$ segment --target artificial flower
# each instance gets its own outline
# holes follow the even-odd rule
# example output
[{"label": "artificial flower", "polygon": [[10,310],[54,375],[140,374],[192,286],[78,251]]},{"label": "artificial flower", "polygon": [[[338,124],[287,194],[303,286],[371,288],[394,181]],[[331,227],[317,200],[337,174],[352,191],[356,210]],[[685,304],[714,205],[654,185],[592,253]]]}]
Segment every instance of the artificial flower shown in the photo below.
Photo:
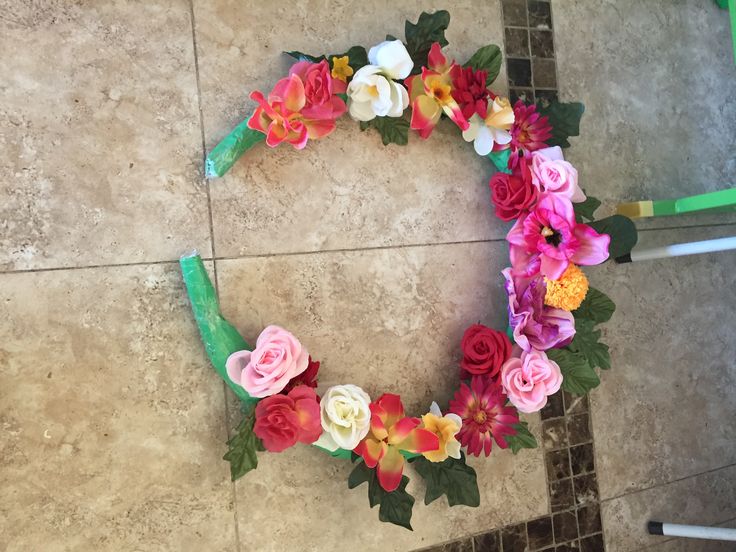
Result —
[{"label": "artificial flower", "polygon": [[296,337],[286,330],[273,324],[265,328],[257,339],[255,349],[251,351],[238,351],[231,354],[226,361],[227,376],[235,383],[241,386],[253,397],[261,398],[276,394],[282,391],[291,380],[306,370],[309,363],[309,354]]},{"label": "artificial flower", "polygon": [[[308,107],[309,117],[301,111],[308,103],[304,83],[298,74],[292,74],[277,82],[267,99],[260,91],[253,91],[249,97],[259,104],[254,113],[248,121],[247,127],[265,133],[267,146],[274,147],[283,142],[288,142],[298,149],[304,149],[309,138],[316,139],[326,136],[335,129],[335,120],[345,112],[346,107],[342,99],[333,95],[326,104],[310,104]],[[313,88],[312,102],[323,96],[316,93],[317,89]]]},{"label": "artificial flower", "polygon": [[410,128],[417,131],[422,138],[428,138],[443,112],[464,131],[468,128],[468,123],[453,95],[453,87],[450,72],[455,65],[454,61],[449,63],[442,53],[439,43],[435,42],[431,47],[428,56],[428,67],[423,67],[420,75],[414,75],[406,80],[412,107],[412,113]]},{"label": "artificial flower", "polygon": [[255,423],[253,429],[256,436],[262,440],[265,449],[271,452],[280,452],[292,446],[298,442],[309,444],[315,442],[321,434],[322,429],[320,423],[320,410],[316,394],[313,389],[305,386],[299,386],[291,391],[286,395],[275,395],[267,397],[257,403],[255,411]]},{"label": "artificial flower", "polygon": [[475,152],[482,156],[486,156],[492,151],[494,144],[503,145],[507,144],[512,140],[509,131],[514,122],[514,112],[508,100],[502,97],[497,97],[489,102],[484,112],[473,114],[469,121],[469,127],[461,133],[466,142],[474,141]]},{"label": "artificial flower", "polygon": [[505,333],[490,328],[481,324],[473,324],[465,330],[461,343],[463,357],[460,364],[464,373],[463,377],[480,375],[492,378],[497,376],[503,363],[510,357],[512,348],[510,340]]},{"label": "artificial flower", "polygon": [[305,60],[296,63],[290,68],[289,75],[298,75],[304,85],[305,105],[300,111],[303,117],[310,119],[321,119],[334,120],[346,112],[346,106],[343,100],[335,94],[345,93],[346,84],[340,80],[333,79],[330,73],[329,64],[325,59],[316,64]]},{"label": "artificial flower", "polygon": [[567,345],[573,338],[575,334],[575,324],[573,315],[568,311],[544,305],[546,290],[543,278],[537,275],[532,278],[514,275],[511,269],[507,268],[501,272],[506,280],[505,285],[508,297],[509,324],[512,329],[514,341],[522,350],[529,351],[533,349],[544,350]]},{"label": "artificial flower", "polygon": [[458,459],[461,458],[460,449],[460,444],[456,438],[457,433],[461,430],[462,422],[459,416],[453,413],[449,413],[443,416],[441,411],[436,402],[432,402],[429,413],[422,416],[422,427],[438,436],[439,442],[439,446],[437,450],[431,451],[426,451],[422,453],[425,458],[432,462],[441,462],[450,457]]},{"label": "artificial flower", "polygon": [[336,79],[346,83],[348,78],[352,76],[354,72],[352,68],[349,64],[349,57],[348,55],[340,57],[332,57],[332,65],[331,76]]},{"label": "artificial flower", "polygon": [[545,278],[546,291],[544,302],[546,305],[568,311],[573,311],[580,307],[587,294],[589,287],[588,281],[584,273],[574,264],[570,263],[565,271],[558,280],[550,280]]},{"label": "artificial flower", "polygon": [[538,189],[532,182],[531,174],[528,164],[524,163],[510,174],[498,172],[493,175],[489,183],[496,216],[505,221],[510,221],[529,211],[536,204],[539,194]]},{"label": "artificial flower", "polygon": [[321,425],[323,430],[322,434],[315,444],[330,451],[334,451],[340,448],[347,450],[353,450],[369,431],[371,421],[370,398],[359,386],[349,384],[332,386],[323,394],[320,404]]},{"label": "artificial flower", "polygon": [[538,150],[531,154],[531,175],[533,184],[542,192],[558,194],[568,198],[572,202],[577,203],[585,201],[586,197],[578,184],[578,172],[569,162],[565,161],[560,146],[555,146]]},{"label": "artificial flower", "polygon": [[457,437],[468,453],[477,456],[484,452],[486,456],[490,455],[494,439],[499,447],[503,449],[509,447],[504,436],[516,434],[514,425],[520,422],[515,408],[504,406],[507,398],[500,387],[493,381],[477,376],[472,378],[470,386],[465,383],[461,383],[460,387],[449,404],[449,410],[460,417],[462,421],[462,427]]},{"label": "artificial flower", "polygon": [[560,388],[563,379],[559,365],[547,357],[544,351],[533,350],[529,351],[520,351],[520,355],[510,358],[504,365],[501,372],[501,384],[511,403],[520,411],[524,413],[538,412],[547,404],[547,397],[557,392]]},{"label": "artificial flower", "polygon": [[514,115],[514,123],[510,129],[511,139],[509,144],[498,148],[503,149],[511,148],[512,152],[509,159],[509,166],[513,168],[518,164],[520,158],[527,153],[547,147],[546,141],[552,137],[552,129],[547,116],[542,116],[537,111],[537,106],[533,104],[527,106],[522,100],[517,100],[513,107]]},{"label": "artificial flower", "polygon": [[347,88],[347,94],[349,98],[349,111],[352,118],[361,121],[369,121],[378,116],[400,117],[409,103],[408,90],[394,80],[407,78],[413,67],[413,63],[403,43],[399,40],[384,42],[371,48],[368,54],[369,64],[357,70]]},{"label": "artificial flower", "polygon": [[366,436],[353,451],[362,457],[369,468],[375,468],[379,484],[388,492],[394,491],[401,483],[404,461],[401,451],[420,453],[439,450],[439,437],[432,432],[418,427],[422,421],[418,418],[405,417],[404,409],[399,396],[392,394],[384,394],[377,401],[370,404],[372,416],[370,430]]},{"label": "artificial flower", "polygon": [[287,393],[297,386],[304,385],[311,388],[316,388],[318,384],[317,381],[317,377],[320,366],[320,362],[311,360],[313,359],[309,355],[307,368],[302,373],[291,379],[282,392],[283,393]]},{"label": "artificial flower", "polygon": [[491,95],[490,90],[486,87],[487,75],[487,71],[481,70],[475,70],[471,67],[464,68],[456,64],[450,71],[453,87],[453,96],[460,106],[463,115],[466,119],[470,119],[473,114],[485,114],[488,100]]},{"label": "artificial flower", "polygon": [[510,257],[515,272],[531,276],[538,270],[545,277],[554,280],[559,278],[571,262],[581,265],[593,265],[602,263],[608,258],[609,234],[600,234],[588,225],[576,222],[572,204],[567,198],[554,194],[543,194],[534,209],[529,213],[520,217],[505,237],[510,244]]}]

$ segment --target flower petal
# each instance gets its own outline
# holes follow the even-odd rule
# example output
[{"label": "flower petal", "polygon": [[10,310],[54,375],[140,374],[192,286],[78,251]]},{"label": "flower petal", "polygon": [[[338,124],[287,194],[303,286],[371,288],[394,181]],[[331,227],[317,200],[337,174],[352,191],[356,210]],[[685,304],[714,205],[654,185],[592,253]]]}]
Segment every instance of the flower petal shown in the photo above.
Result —
[{"label": "flower petal", "polygon": [[574,234],[579,242],[579,246],[570,259],[577,264],[584,265],[592,265],[599,264],[608,259],[609,255],[610,236],[607,234],[600,234],[587,224],[576,224],[574,230]]},{"label": "flower petal", "polygon": [[282,102],[287,110],[294,112],[298,112],[304,107],[306,100],[304,85],[301,79],[296,74],[278,81],[269,95],[269,103]]},{"label": "flower petal", "polygon": [[426,95],[420,95],[415,100],[412,106],[412,114],[410,128],[416,130],[433,129],[440,117],[441,113],[440,107],[435,100]]},{"label": "flower petal", "polygon": [[404,463],[404,458],[396,447],[388,446],[386,452],[379,461],[377,468],[377,475],[379,483],[384,490],[391,492],[398,488],[401,482]]},{"label": "flower petal", "polygon": [[481,126],[478,131],[478,133],[474,141],[474,148],[477,154],[483,156],[487,156],[491,152],[494,143],[492,133],[491,135],[490,129],[485,126]]},{"label": "flower petal", "polygon": [[384,394],[374,403],[381,408],[385,414],[382,420],[386,428],[390,428],[399,420],[404,417],[404,408],[399,395],[393,394]]},{"label": "flower petal", "polygon": [[370,437],[368,437],[361,441],[354,450],[354,452],[362,457],[369,468],[374,468],[385,455],[388,448],[385,442],[376,440]]},{"label": "flower petal", "polygon": [[401,442],[397,446],[399,449],[414,453],[419,453],[438,450],[440,445],[438,436],[434,433],[425,429],[417,428],[410,432],[408,436]]},{"label": "flower petal", "polygon": [[419,418],[405,417],[397,422],[389,428],[388,435],[388,441],[389,445],[394,445],[399,443],[408,437],[412,430],[418,426],[421,422]]}]

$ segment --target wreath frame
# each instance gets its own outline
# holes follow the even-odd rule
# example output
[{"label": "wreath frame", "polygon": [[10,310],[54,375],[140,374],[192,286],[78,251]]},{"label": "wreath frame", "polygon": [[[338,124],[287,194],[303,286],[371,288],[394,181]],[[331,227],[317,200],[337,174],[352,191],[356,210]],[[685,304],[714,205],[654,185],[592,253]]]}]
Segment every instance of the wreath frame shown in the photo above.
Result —
[{"label": "wreath frame", "polygon": [[[235,369],[238,354],[251,361],[261,345],[261,337],[254,350],[221,314],[217,296],[200,256],[196,252],[182,257],[179,263],[197,325],[211,365],[240,401],[243,417],[223,458],[229,462],[233,481],[258,467],[258,453],[282,439],[278,423],[271,421],[276,441],[256,422],[268,402],[308,417],[320,409],[320,442],[315,437],[313,418],[311,431],[299,426],[293,440],[312,443],[331,456],[355,463],[347,485],[351,489],[368,482],[369,506],[379,505],[379,519],[410,529],[414,497],[405,490],[410,479],[400,470],[389,477],[379,462],[391,455],[395,464],[411,463],[426,483],[425,505],[444,495],[450,505],[479,506],[480,498],[475,470],[467,464],[465,454],[452,444],[465,427],[494,414],[497,428],[487,431],[479,449],[471,434],[462,445],[473,454],[490,453],[493,438],[499,448],[510,448],[513,453],[538,446],[526,423],[510,413],[519,409],[529,412],[541,409],[549,392],[529,410],[523,390],[512,400],[510,372],[525,386],[531,369],[545,371],[549,389],[583,395],[600,383],[598,371],[610,368],[610,354],[597,325],[611,319],[616,305],[602,292],[590,286],[580,270],[569,276],[568,266],[555,278],[541,277],[528,266],[545,262],[543,253],[536,252],[537,258],[521,270],[516,265],[504,272],[509,298],[509,327],[500,331],[473,324],[465,333],[456,409],[443,415],[436,405],[420,419],[406,416],[398,396],[386,394],[369,404],[369,424],[353,449],[320,445],[322,436],[329,433],[325,420],[329,399],[320,401],[315,392],[318,368],[295,337],[280,328],[302,354],[282,377],[284,385],[253,397]],[[584,108],[581,103],[510,103],[489,91],[503,63],[500,47],[490,44],[479,49],[463,66],[448,61],[442,52],[451,15],[445,10],[421,13],[416,23],[405,21],[405,43],[391,36],[370,51],[355,45],[342,54],[314,56],[295,51],[284,52],[296,60],[289,77],[281,79],[267,99],[260,91],[251,94],[260,107],[227,135],[206,158],[205,171],[208,178],[222,177],[243,154],[264,140],[271,148],[286,140],[299,149],[334,130],[334,120],[348,110],[355,119],[369,117],[364,87],[354,83],[373,76],[377,95],[381,77],[389,83],[389,113],[359,121],[361,130],[376,129],[385,145],[407,145],[410,129],[427,139],[440,119],[451,119],[498,171],[490,183],[497,216],[515,223],[508,237],[512,256],[535,254],[519,241],[524,225],[541,211],[542,199],[562,197],[560,192],[540,183],[537,162],[544,163],[551,148],[569,148],[568,137],[577,136]],[[573,230],[607,238],[606,259],[628,254],[638,239],[632,221],[620,215],[594,219],[601,202],[577,188],[577,172],[562,165],[583,198],[569,199]],[[517,312],[522,295],[534,295],[538,305],[530,307],[530,318],[544,320],[540,309],[564,310],[568,329],[572,320],[573,335],[560,338],[550,348],[538,349],[529,343],[542,343],[540,335],[525,334]],[[403,49],[412,65],[400,78],[395,68],[409,63],[403,56],[394,67],[372,72],[373,63]],[[494,402],[495,407],[462,419],[455,412],[462,411],[463,401]],[[543,239],[557,249],[566,238],[550,222],[541,229]],[[568,309],[539,303],[539,290],[517,289],[527,278],[544,287],[544,300],[563,302]],[[539,143],[513,141],[514,124],[519,131],[537,130]],[[300,88],[306,102],[289,103],[293,87]],[[491,151],[478,141],[486,128],[492,134]],[[412,100],[410,109],[404,102],[397,116],[396,96]],[[534,185],[538,194],[528,201],[507,201],[525,194],[534,196]],[[381,446],[381,458],[371,450],[372,446]],[[292,390],[299,389],[300,397],[292,399]],[[521,115],[528,127],[521,129]]]}]

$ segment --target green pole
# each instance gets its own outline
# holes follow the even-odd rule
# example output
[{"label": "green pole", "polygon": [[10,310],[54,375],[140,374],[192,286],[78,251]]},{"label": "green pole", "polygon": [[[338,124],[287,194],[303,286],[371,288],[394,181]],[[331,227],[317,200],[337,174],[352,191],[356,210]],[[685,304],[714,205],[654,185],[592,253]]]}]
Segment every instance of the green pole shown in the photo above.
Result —
[{"label": "green pole", "polygon": [[222,177],[242,155],[256,144],[264,140],[266,136],[261,132],[248,128],[247,124],[249,117],[236,126],[208,155],[205,162],[205,174],[207,178]]}]

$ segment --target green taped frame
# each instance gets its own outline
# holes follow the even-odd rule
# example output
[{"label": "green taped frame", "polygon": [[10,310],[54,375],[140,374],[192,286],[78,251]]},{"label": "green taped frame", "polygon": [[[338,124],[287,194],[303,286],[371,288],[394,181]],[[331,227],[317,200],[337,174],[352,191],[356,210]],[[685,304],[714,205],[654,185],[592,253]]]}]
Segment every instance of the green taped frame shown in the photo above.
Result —
[{"label": "green taped frame", "polygon": [[226,367],[226,360],[234,352],[242,350],[251,350],[251,348],[234,327],[222,317],[216,293],[199,255],[195,253],[189,256],[185,256],[180,259],[180,266],[195,319],[207,354],[215,370],[243,403],[252,406],[258,399],[252,397],[240,386],[236,384],[228,377]]},{"label": "green taped frame", "polygon": [[511,148],[506,148],[508,149],[497,151],[493,151],[486,156],[493,162],[498,171],[508,174],[512,173],[508,166],[509,160],[511,153]]},{"label": "green taped frame", "polygon": [[207,178],[222,177],[243,154],[255,145],[265,139],[265,134],[247,127],[247,122],[250,117],[244,120],[223,139],[208,155],[205,164],[205,174]]},{"label": "green taped frame", "polygon": [[736,210],[736,188],[732,188],[673,200],[661,200],[652,202],[653,212],[653,216],[668,216],[708,210],[721,211]]}]

